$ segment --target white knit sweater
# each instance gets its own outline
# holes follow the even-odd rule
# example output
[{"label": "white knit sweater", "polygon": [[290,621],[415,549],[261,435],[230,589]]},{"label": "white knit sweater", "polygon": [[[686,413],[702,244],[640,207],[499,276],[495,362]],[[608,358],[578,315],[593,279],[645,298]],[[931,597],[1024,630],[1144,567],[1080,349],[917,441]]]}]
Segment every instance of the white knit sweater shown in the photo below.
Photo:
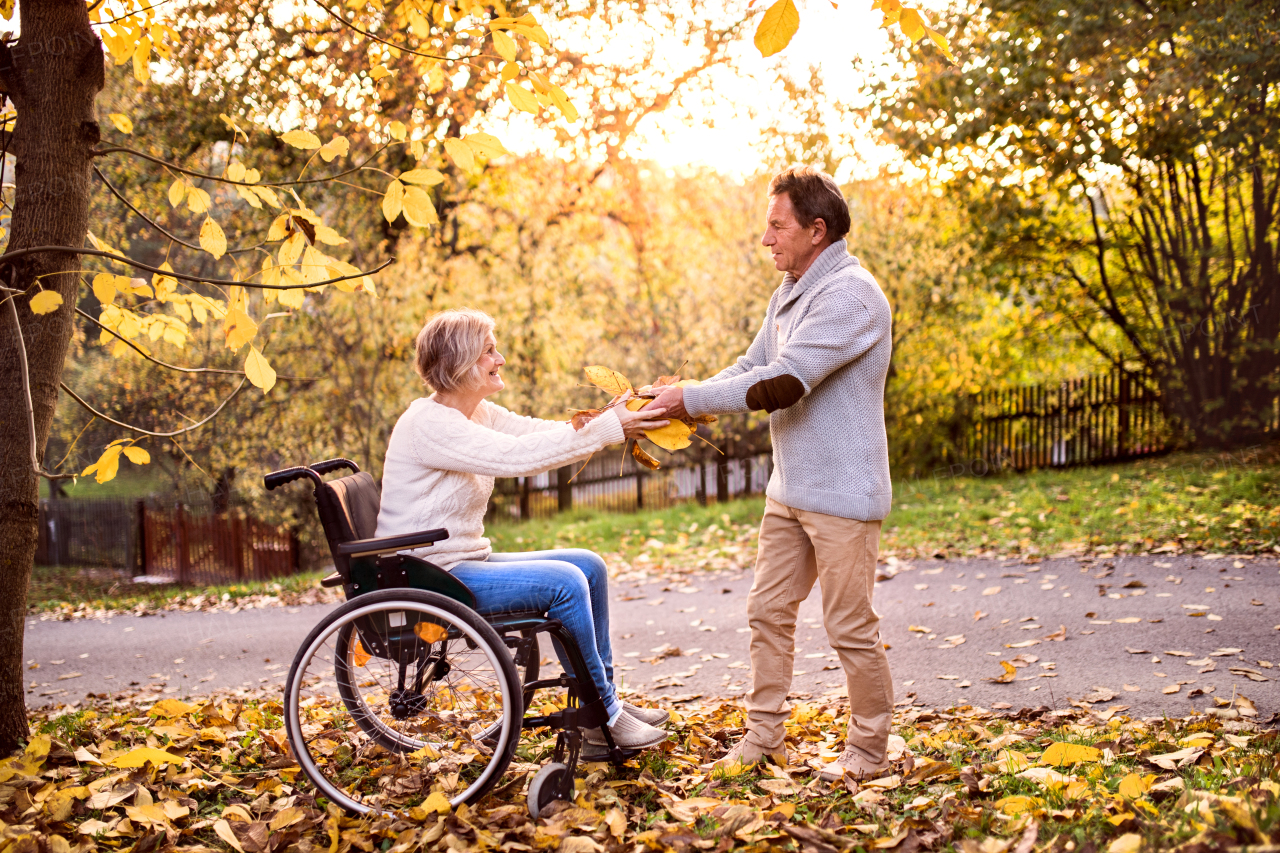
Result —
[{"label": "white knit sweater", "polygon": [[437,402],[433,397],[416,399],[398,421],[388,442],[376,536],[393,536],[437,528],[448,529],[450,538],[412,553],[446,570],[465,560],[485,560],[493,550],[484,534],[483,520],[496,477],[531,476],[578,461],[625,438],[617,413],[610,410],[576,432],[568,423],[519,416],[489,401],[482,401],[469,421],[459,410]]}]

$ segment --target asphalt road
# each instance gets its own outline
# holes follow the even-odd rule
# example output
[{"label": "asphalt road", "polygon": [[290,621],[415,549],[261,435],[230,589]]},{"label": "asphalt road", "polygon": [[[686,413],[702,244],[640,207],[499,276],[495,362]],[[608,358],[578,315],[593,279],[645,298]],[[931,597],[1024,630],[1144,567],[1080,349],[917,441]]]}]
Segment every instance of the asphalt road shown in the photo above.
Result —
[{"label": "asphalt road", "polygon": [[[1254,701],[1263,720],[1280,711],[1280,566],[1274,558],[1150,556],[1081,562],[1074,559],[1048,560],[1035,565],[993,560],[918,561],[877,585],[876,599],[899,702],[939,706],[963,704],[1066,707],[1070,700],[1092,701],[1099,709],[1125,705],[1134,716],[1182,715],[1237,692]],[[91,693],[138,691],[181,697],[224,688],[282,685],[293,655],[307,632],[332,606],[318,605],[61,622],[29,618],[25,641],[29,705],[72,703]],[[742,695],[750,681],[745,606],[752,575],[748,570],[691,576],[675,582],[614,584],[612,614],[615,660],[622,686],[675,702]],[[793,691],[798,698],[840,696],[846,684],[822,628],[820,595],[817,589],[800,610]],[[1003,674],[1002,659],[1015,663],[1015,680],[1002,684],[984,680]]]}]

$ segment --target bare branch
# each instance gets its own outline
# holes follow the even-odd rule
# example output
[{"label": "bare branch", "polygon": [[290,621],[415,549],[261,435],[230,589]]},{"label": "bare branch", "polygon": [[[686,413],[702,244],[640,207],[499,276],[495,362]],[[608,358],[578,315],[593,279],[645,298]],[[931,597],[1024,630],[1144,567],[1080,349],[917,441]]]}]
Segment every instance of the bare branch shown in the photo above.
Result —
[{"label": "bare branch", "polygon": [[[188,242],[173,234],[129,202],[94,164],[94,171],[110,191],[124,204],[137,215],[167,238],[185,247],[198,251],[205,251],[201,246]],[[266,244],[260,243],[252,247],[232,249],[227,250],[226,255],[253,252]]]},{"label": "bare branch", "polygon": [[180,280],[224,286],[238,286],[269,290],[287,290],[313,288],[376,274],[395,262],[395,257],[389,258],[370,270],[342,276],[318,282],[293,285],[268,285],[245,280],[220,279],[196,276],[171,270],[163,270],[128,258],[121,255],[85,248],[75,249],[63,246],[40,246],[14,250],[0,255],[0,264],[5,264],[24,256],[46,252],[62,252],[101,257],[120,262],[144,271]]},{"label": "bare branch", "polygon": [[[77,307],[75,312],[129,346],[146,359],[166,369],[187,374],[210,374],[240,376],[245,376],[245,372],[241,370],[210,368],[198,368],[184,367],[167,363],[149,354],[135,343],[81,309]],[[313,378],[278,375],[276,379],[281,380],[307,382],[317,381]]]},{"label": "bare branch", "polygon": [[390,143],[378,149],[358,165],[350,169],[328,176],[310,179],[301,179],[290,181],[247,183],[189,169],[126,146],[111,146],[93,149],[93,156],[100,156],[111,153],[122,152],[133,155],[189,176],[213,181],[233,186],[250,187],[256,186],[265,187],[284,187],[324,183],[359,171],[390,147]]},{"label": "bare branch", "polygon": [[204,419],[191,426],[170,432],[159,432],[147,430],[112,418],[96,410],[86,401],[78,395],[63,382],[59,383],[61,389],[65,392],[74,400],[94,416],[114,425],[130,431],[151,437],[162,438],[173,438],[196,430],[213,420],[240,392],[248,380],[243,378],[232,393],[208,416]]},{"label": "bare branch", "polygon": [[317,0],[317,5],[328,15],[345,27],[361,35],[399,51],[424,58],[447,62],[463,62],[469,64],[471,59],[483,58],[486,54],[473,54],[469,56],[457,57],[452,58],[435,54],[424,53],[383,39],[367,31],[360,29],[337,13],[330,10],[324,2]]}]

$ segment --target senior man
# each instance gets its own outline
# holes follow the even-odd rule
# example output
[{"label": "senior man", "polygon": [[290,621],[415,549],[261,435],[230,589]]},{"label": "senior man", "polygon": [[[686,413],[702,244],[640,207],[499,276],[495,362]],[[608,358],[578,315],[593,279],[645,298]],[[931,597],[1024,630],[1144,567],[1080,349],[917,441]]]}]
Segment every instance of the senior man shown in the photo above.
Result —
[{"label": "senior man", "polygon": [[825,629],[845,671],[851,711],[843,755],[820,770],[823,779],[870,778],[888,767],[886,748],[892,712],[891,676],[872,601],[881,522],[891,509],[891,487],[882,399],[891,352],[891,308],[875,280],[848,251],[844,238],[851,226],[848,206],[835,180],[813,167],[791,166],[771,180],[764,243],[784,277],[771,300],[762,326],[744,357],[700,386],[664,388],[654,404],[673,416],[765,411],[769,414],[775,466],[768,485],[754,580],[748,603],[752,676],[746,736],[714,766],[720,769],[751,766],[768,756],[785,764],[784,724],[791,711],[787,699],[793,676],[795,626],[800,603],[807,598],[816,579],[821,586]]}]

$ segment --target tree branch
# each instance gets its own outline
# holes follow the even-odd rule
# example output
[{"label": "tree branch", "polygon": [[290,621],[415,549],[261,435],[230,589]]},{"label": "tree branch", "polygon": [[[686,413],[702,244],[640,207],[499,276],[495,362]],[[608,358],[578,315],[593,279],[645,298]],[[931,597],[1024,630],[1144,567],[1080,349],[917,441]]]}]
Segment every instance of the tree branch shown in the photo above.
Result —
[{"label": "tree branch", "polygon": [[474,54],[467,56],[451,58],[444,56],[417,51],[385,40],[369,32],[359,28],[328,8],[322,0],[317,0],[317,5],[328,15],[345,27],[357,33],[394,49],[413,55],[444,62],[465,62],[469,64],[469,60],[484,57],[486,54]]},{"label": "tree branch", "polygon": [[[81,309],[77,307],[74,311],[81,316],[128,345],[146,359],[166,369],[189,374],[212,374],[238,376],[245,377],[245,372],[241,370],[210,368],[195,368],[173,365],[151,356],[135,343]],[[312,378],[278,375],[276,379],[281,380],[308,382],[317,381]]]},{"label": "tree branch", "polygon": [[61,389],[91,414],[116,426],[151,437],[162,438],[171,438],[195,431],[215,418],[239,393],[247,382],[247,378],[242,378],[234,391],[206,418],[191,426],[170,432],[159,432],[146,430],[112,418],[98,411],[71,389],[63,382],[59,383]]},{"label": "tree branch", "polygon": [[[34,410],[25,342],[17,309],[15,296],[11,295],[3,301],[8,303],[15,328],[18,345],[19,365],[23,390],[26,416],[30,440],[30,462],[33,473],[50,480],[68,479],[73,475],[59,475],[46,472],[40,463],[37,444],[37,435],[34,418]],[[17,272],[12,267],[10,272]]]},{"label": "tree branch", "polygon": [[38,246],[6,252],[0,256],[0,264],[5,264],[24,256],[46,252],[62,252],[101,257],[121,262],[141,270],[180,280],[224,286],[237,286],[268,290],[287,290],[313,288],[376,274],[395,262],[395,258],[389,258],[373,269],[330,279],[310,284],[284,285],[269,285],[243,280],[220,279],[196,276],[171,270],[164,270],[115,254],[92,249],[75,249],[63,246]]},{"label": "tree branch", "polygon": [[[167,238],[185,247],[198,251],[205,251],[202,247],[188,242],[171,233],[132,204],[117,190],[95,164],[94,171],[107,188],[124,204],[137,215]],[[262,247],[264,243],[251,247],[226,250],[227,255],[252,252]]]},{"label": "tree branch", "polygon": [[287,181],[250,183],[234,181],[226,178],[189,169],[126,146],[111,146],[93,149],[92,155],[97,156],[118,152],[127,153],[166,167],[183,174],[234,186],[251,187],[255,186],[268,187],[287,187],[322,183],[357,172],[390,147],[390,143],[378,149],[358,165],[350,169],[325,177]]}]

